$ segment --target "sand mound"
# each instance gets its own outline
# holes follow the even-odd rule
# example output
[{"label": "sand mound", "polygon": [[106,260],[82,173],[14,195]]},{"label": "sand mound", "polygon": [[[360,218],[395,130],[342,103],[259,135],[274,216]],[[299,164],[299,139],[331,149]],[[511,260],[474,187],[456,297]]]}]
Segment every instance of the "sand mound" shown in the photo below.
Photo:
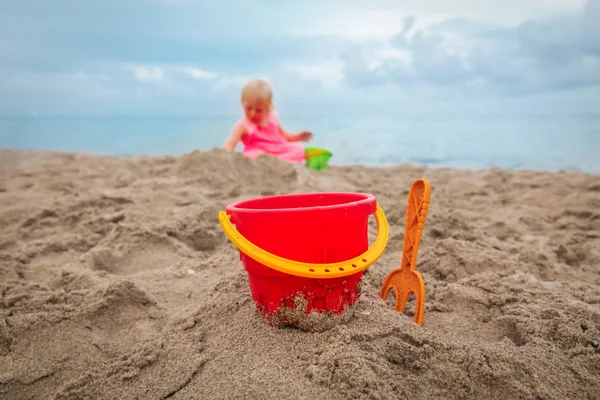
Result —
[{"label": "sand mound", "polygon": [[[192,152],[181,157],[146,157],[126,158],[0,150],[0,316],[0,399],[125,399],[259,398],[270,399],[504,398],[553,399],[600,397],[600,177],[583,174],[432,169],[401,165],[391,168],[333,167],[322,173],[267,157],[252,160],[216,149],[206,152]],[[220,230],[216,214],[232,201],[273,194],[313,191],[357,191],[375,194],[390,222],[390,240],[384,256],[364,274],[361,297],[351,322],[319,333],[272,327],[259,317],[237,251]],[[401,256],[406,198],[411,181],[424,176],[432,184],[432,200],[416,267],[424,278],[427,292],[424,327],[413,325],[411,303],[405,315],[393,311],[391,304],[377,297],[386,274],[398,266]],[[369,232],[372,240],[377,232],[373,220]]]}]

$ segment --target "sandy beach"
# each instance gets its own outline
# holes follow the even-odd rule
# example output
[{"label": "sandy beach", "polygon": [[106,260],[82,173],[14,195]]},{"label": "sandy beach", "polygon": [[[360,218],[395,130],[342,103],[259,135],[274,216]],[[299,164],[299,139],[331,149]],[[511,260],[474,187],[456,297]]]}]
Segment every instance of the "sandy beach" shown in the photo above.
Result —
[{"label": "sandy beach", "polygon": [[[405,164],[389,168],[333,167],[321,173],[265,156],[253,161],[238,154],[215,149],[205,152],[193,151],[181,157],[148,157],[123,158],[62,153],[0,150],[0,399],[491,399],[600,399],[600,176],[581,173],[489,170],[481,171],[424,168]],[[230,202],[267,195],[319,191],[367,192],[375,195],[390,224],[389,241],[384,255],[364,274],[361,298],[351,321],[323,332],[309,333],[297,329],[272,327],[261,318],[253,302],[238,251],[222,232],[217,216]],[[412,181],[423,177],[431,183],[432,197],[416,266],[426,285],[426,309],[423,328],[413,323],[411,311],[399,313],[377,295],[387,273],[400,266],[407,196]],[[369,238],[376,238],[376,224],[370,221]]]}]

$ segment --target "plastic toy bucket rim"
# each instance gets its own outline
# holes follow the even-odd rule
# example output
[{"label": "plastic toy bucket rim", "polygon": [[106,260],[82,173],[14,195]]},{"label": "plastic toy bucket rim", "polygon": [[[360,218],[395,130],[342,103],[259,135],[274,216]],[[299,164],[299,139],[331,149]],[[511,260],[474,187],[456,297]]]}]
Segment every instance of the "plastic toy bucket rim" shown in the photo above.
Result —
[{"label": "plastic toy bucket rim", "polygon": [[[286,223],[301,224],[305,221],[321,219],[336,220],[359,218],[376,213],[376,199],[372,194],[356,192],[316,192],[314,193],[298,193],[259,197],[238,201],[227,205],[225,210],[233,224],[238,224],[236,217],[239,213],[244,215],[244,224],[269,225],[274,226]],[[303,202],[307,199],[322,197],[328,200],[336,196],[343,197],[345,201],[332,203],[326,205],[281,206],[281,202],[285,203],[290,202],[294,199]]]},{"label": "plastic toy bucket rim", "polygon": [[309,159],[320,155],[325,154],[329,157],[333,155],[332,152],[325,149],[319,148],[312,148],[308,149],[307,147],[306,158],[307,159]]},{"label": "plastic toy bucket rim", "polygon": [[[389,229],[387,220],[380,206],[376,204],[375,218],[378,228],[378,234],[372,246],[362,254],[352,259],[340,262],[323,264],[305,263],[287,259],[268,252],[255,245],[238,232],[230,220],[230,216],[224,211],[220,211],[218,216],[220,224],[224,232],[237,248],[256,261],[275,270],[292,275],[310,278],[338,278],[351,275],[364,270],[376,262],[383,252],[387,244]],[[321,211],[325,209],[344,209],[345,203],[327,206],[303,207],[283,209],[265,209],[255,210],[259,213],[278,213],[300,209],[305,210]],[[288,195],[291,196],[301,196],[306,194]],[[245,202],[235,203],[241,205]],[[232,205],[227,208],[232,210]]]}]

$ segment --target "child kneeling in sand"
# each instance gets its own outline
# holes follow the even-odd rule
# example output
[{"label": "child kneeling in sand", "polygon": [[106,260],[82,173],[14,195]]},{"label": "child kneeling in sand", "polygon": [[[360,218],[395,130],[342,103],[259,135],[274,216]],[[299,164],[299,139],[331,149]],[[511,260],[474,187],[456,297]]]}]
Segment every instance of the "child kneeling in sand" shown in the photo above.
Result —
[{"label": "child kneeling in sand", "polygon": [[272,89],[266,81],[256,79],[249,82],[243,87],[241,94],[241,102],[245,115],[236,123],[227,139],[223,144],[223,148],[228,151],[234,151],[237,145],[241,141],[243,145],[242,154],[251,158],[255,158],[263,154],[269,154],[290,162],[303,163],[306,158],[306,151],[303,146],[293,142],[309,141],[313,136],[312,132],[305,131],[295,134],[285,131],[281,126],[272,102],[273,96]]}]

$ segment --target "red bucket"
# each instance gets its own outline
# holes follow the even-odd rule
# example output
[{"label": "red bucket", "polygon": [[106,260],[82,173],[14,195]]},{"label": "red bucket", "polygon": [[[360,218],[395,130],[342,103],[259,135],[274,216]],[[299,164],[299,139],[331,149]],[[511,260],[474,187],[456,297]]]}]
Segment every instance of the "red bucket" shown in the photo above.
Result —
[{"label": "red bucket", "polygon": [[[306,193],[274,196],[241,201],[227,206],[226,213],[231,223],[237,227],[237,233],[228,236],[233,240],[240,235],[261,250],[249,251],[251,255],[262,250],[287,260],[312,264],[332,264],[354,259],[368,250],[368,217],[379,209],[374,195],[359,193]],[[262,264],[244,252],[240,249],[240,258],[248,275],[251,292],[256,305],[262,316],[276,326],[291,325],[310,331],[325,330],[350,319],[360,294],[360,283],[364,267],[355,262],[346,268],[342,266],[331,272],[345,275],[331,278],[313,278],[293,273],[287,273]],[[387,241],[387,224],[385,224],[385,241]]]}]

